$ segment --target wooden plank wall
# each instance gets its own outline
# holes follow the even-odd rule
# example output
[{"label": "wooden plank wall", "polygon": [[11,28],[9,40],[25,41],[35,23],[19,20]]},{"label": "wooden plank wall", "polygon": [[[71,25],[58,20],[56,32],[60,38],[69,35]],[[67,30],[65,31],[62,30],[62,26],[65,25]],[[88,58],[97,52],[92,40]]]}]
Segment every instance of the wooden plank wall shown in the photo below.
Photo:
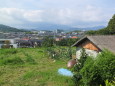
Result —
[{"label": "wooden plank wall", "polygon": [[88,40],[84,42],[84,44],[83,42],[81,46],[86,49],[95,50],[95,51],[99,51],[99,49],[92,43]]}]

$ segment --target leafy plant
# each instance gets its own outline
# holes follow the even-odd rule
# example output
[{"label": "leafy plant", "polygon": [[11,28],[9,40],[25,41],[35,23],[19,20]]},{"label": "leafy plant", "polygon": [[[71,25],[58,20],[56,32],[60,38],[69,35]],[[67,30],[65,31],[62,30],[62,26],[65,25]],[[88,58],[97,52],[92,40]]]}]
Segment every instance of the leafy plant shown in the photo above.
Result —
[{"label": "leafy plant", "polygon": [[82,75],[81,75],[80,71],[83,67],[88,56],[87,55],[85,52],[85,49],[82,49],[81,56],[79,60],[78,58],[77,64],[74,66],[73,71],[76,72],[73,77],[74,81],[78,84],[77,85],[81,84]]},{"label": "leafy plant", "polygon": [[82,76],[82,80],[84,84],[84,85],[89,86],[93,86],[91,85],[96,86],[100,86],[98,85],[102,84],[102,86],[105,86],[105,82],[103,81],[107,80],[112,81],[114,79],[115,75],[115,61],[114,57],[115,59],[115,54],[112,53],[106,50],[100,54],[99,55],[95,60],[91,58],[88,58],[85,63],[83,67],[80,71],[80,73]]},{"label": "leafy plant", "polygon": [[67,58],[71,58],[72,56],[73,51],[72,50],[69,46],[69,48],[65,47],[67,48],[63,47],[55,46],[57,47],[49,47],[47,48],[47,52],[50,58],[55,59]]}]

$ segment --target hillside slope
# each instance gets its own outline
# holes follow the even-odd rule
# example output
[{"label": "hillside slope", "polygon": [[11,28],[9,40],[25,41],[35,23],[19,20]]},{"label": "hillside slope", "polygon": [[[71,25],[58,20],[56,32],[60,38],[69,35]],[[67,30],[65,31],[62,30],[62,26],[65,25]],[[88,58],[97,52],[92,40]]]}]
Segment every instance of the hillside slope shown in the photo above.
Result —
[{"label": "hillside slope", "polygon": [[22,30],[12,27],[0,24],[0,32],[23,32],[25,30]]}]

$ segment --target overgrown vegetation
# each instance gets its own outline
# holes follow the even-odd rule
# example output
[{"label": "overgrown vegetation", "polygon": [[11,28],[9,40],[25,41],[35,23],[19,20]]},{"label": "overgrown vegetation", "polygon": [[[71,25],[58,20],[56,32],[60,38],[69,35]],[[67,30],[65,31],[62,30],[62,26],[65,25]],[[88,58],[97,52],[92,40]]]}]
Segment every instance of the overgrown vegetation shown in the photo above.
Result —
[{"label": "overgrown vegetation", "polygon": [[[115,81],[108,82],[110,81],[106,80],[105,83],[106,86],[115,86]],[[102,85],[101,84],[101,86],[102,86]]]},{"label": "overgrown vegetation", "polygon": [[55,41],[53,37],[45,37],[43,40],[42,46],[46,47],[59,46],[70,46],[74,44],[78,39],[79,38],[75,39],[69,38],[64,38],[59,41]]},{"label": "overgrown vegetation", "polygon": [[58,74],[58,69],[63,67],[66,68],[66,64],[68,60],[69,59],[63,58],[65,59],[56,60],[54,63],[54,60],[48,57],[48,55],[46,51],[46,48],[23,48],[21,49],[0,49],[0,86],[74,86],[74,83],[71,77],[62,76]]},{"label": "overgrown vegetation", "polygon": [[70,46],[74,44],[78,39],[79,38],[75,39],[70,38],[67,38],[63,39],[59,41],[56,42],[56,45],[61,46]]},{"label": "overgrown vegetation", "polygon": [[0,65],[18,65],[16,64],[20,65],[29,63],[30,64],[35,64],[36,63],[34,59],[32,58],[30,54],[23,52],[24,58],[22,58],[18,55],[16,55],[20,52],[16,49],[1,49],[0,56],[1,54],[0,59]]},{"label": "overgrown vegetation", "polygon": [[78,60],[79,62],[74,67],[74,73],[73,80],[71,77],[67,77],[59,75],[57,72],[58,69],[64,67],[62,68],[66,68],[66,65],[71,56],[71,54],[75,53],[75,49],[70,49],[70,47],[65,47],[53,46],[55,47],[43,48],[32,48],[12,49],[0,49],[0,86],[101,86],[110,86],[115,85],[114,81],[115,73],[115,54],[112,53],[106,50],[97,56],[95,59],[86,55],[84,48],[80,59]]},{"label": "overgrown vegetation", "polygon": [[67,47],[53,46],[55,47],[49,47],[47,48],[47,52],[50,58],[55,59],[67,59],[65,58],[71,59],[72,58],[72,54],[74,54],[76,50],[75,48]]},{"label": "overgrown vegetation", "polygon": [[107,79],[110,83],[113,79],[114,81],[115,73],[115,54],[112,53],[106,50],[100,54],[96,57],[96,59],[91,58],[93,57],[87,57],[86,62],[85,60],[85,63],[83,59],[86,59],[84,58],[79,59],[82,60],[83,60],[83,61],[76,65],[75,68],[80,66],[78,65],[80,64],[84,65],[83,66],[74,72],[76,72],[75,76],[74,74],[74,79],[77,84],[77,86],[82,86],[80,85],[87,86],[98,86],[100,85],[105,86],[105,82]]}]

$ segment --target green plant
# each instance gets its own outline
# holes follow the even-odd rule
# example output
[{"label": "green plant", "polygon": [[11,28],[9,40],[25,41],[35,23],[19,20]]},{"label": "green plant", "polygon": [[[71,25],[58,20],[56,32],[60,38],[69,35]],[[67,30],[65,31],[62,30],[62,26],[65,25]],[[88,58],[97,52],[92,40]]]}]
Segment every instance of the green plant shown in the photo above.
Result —
[{"label": "green plant", "polygon": [[64,47],[57,46],[53,47],[49,47],[47,48],[47,52],[50,58],[55,59],[67,58],[71,58],[72,56],[72,52],[73,52],[71,48],[72,47]]},{"label": "green plant", "polygon": [[99,55],[95,60],[91,58],[88,58],[85,63],[83,67],[80,71],[81,76],[82,74],[82,79],[83,83],[87,86],[93,86],[91,85],[96,86],[100,86],[98,85],[102,84],[102,86],[105,86],[105,82],[103,81],[108,80],[110,81],[114,79],[115,75],[115,61],[114,57],[115,59],[115,54],[112,53],[106,50],[104,51],[100,54]]},{"label": "green plant", "polygon": [[[21,64],[17,65],[18,64],[12,64],[14,65],[9,64],[5,65],[0,65],[0,86],[75,86],[73,80],[69,77],[62,76],[57,73],[57,70],[61,67],[67,68],[66,67],[66,63],[67,65],[68,58],[60,59],[61,60],[56,60],[55,62],[51,59],[49,59],[47,53],[43,51],[46,51],[46,48],[42,47],[39,48],[19,48],[15,50],[19,51],[15,54],[6,54],[5,52],[7,49],[0,49],[0,56],[1,60],[0,58],[0,64],[3,59],[7,59],[12,58],[19,57],[25,63]],[[29,56],[37,62],[37,64],[35,65],[31,64],[25,60],[28,58],[26,57]],[[54,50],[61,49],[59,48],[55,49],[54,47]],[[29,55],[25,55],[25,53],[27,54]],[[13,49],[8,49],[10,50],[12,50]],[[3,52],[5,53],[1,53],[1,52]],[[65,46],[64,48],[66,48]]]},{"label": "green plant", "polygon": [[6,55],[10,54],[14,54],[18,53],[18,50],[16,49],[1,49],[0,54],[3,54],[5,55],[8,54]]},{"label": "green plant", "polygon": [[7,57],[9,58],[4,58],[1,60],[0,61],[0,65],[13,65],[20,64],[24,64],[24,62],[21,58],[17,57]]},{"label": "green plant", "polygon": [[35,60],[27,53],[24,53],[26,57],[26,62],[27,62],[31,64],[36,64]]},{"label": "green plant", "polygon": [[115,81],[109,82],[107,79],[105,82],[106,86],[115,86]]},{"label": "green plant", "polygon": [[30,72],[26,72],[23,76],[22,79],[25,80],[29,79],[38,75],[39,73],[35,71],[28,71]]},{"label": "green plant", "polygon": [[87,55],[85,52],[85,49],[82,49],[81,56],[79,60],[78,58],[77,64],[74,66],[73,71],[76,72],[73,77],[74,80],[77,84],[79,86],[79,84],[81,84],[82,75],[81,75],[80,71],[83,67],[88,56]]}]

